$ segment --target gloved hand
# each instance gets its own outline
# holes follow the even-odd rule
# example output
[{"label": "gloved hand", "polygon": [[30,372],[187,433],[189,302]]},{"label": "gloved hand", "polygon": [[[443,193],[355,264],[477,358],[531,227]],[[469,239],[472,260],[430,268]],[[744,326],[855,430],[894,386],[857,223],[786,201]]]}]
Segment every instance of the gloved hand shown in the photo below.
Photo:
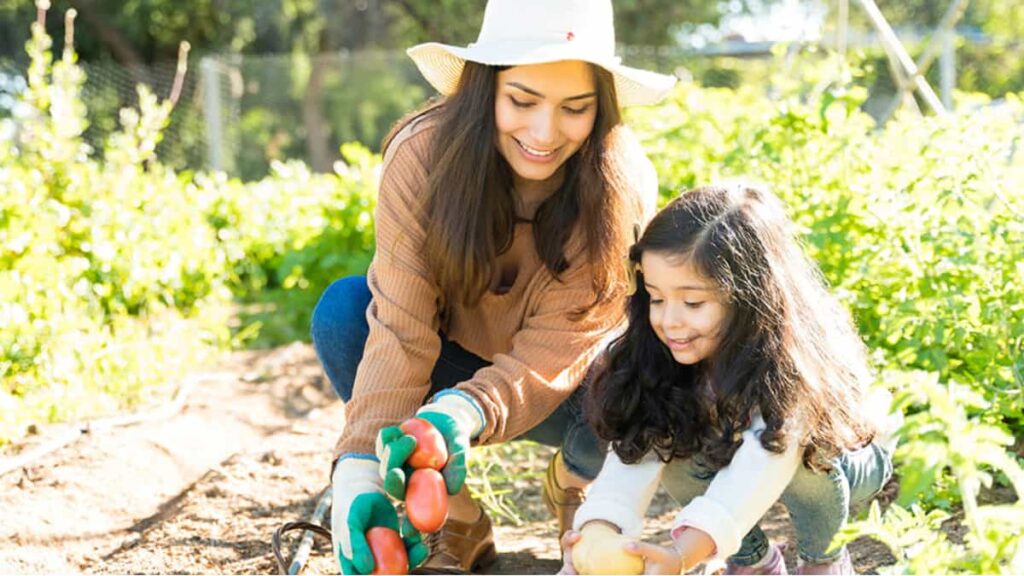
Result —
[{"label": "gloved hand", "polygon": [[[460,491],[465,482],[467,469],[467,459],[471,441],[483,431],[485,423],[483,412],[475,400],[466,393],[456,390],[443,390],[434,396],[432,401],[419,409],[415,416],[431,423],[444,438],[449,456],[447,463],[441,471],[449,494],[454,495]],[[381,429],[377,443],[377,454],[380,459],[380,474],[385,491],[396,499],[404,500],[406,481],[411,472],[406,462],[416,446],[415,438],[402,432],[398,425]]]},{"label": "gloved hand", "polygon": [[[374,568],[374,560],[365,536],[366,531],[375,526],[383,526],[399,532],[398,517],[394,507],[382,489],[378,473],[378,462],[373,456],[358,454],[346,454],[339,459],[332,475],[332,516],[331,520],[332,548],[336,554],[343,574],[370,574]],[[406,520],[400,532],[408,554],[410,568],[417,566],[425,560],[429,551],[420,534]]]}]

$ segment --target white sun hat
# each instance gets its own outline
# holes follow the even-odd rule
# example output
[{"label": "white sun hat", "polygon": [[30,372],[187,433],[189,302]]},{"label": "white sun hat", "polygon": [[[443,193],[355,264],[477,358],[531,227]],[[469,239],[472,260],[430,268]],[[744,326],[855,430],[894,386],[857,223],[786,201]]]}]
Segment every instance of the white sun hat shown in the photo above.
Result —
[{"label": "white sun hat", "polygon": [[457,89],[466,60],[488,65],[513,66],[569,60],[585,61],[602,67],[614,76],[619,103],[624,106],[652,104],[664,97],[676,82],[675,77],[621,65],[621,59],[615,56],[615,35],[611,0],[488,0],[477,42],[461,47],[432,42],[413,46],[406,51],[429,83],[442,94],[449,95]]}]

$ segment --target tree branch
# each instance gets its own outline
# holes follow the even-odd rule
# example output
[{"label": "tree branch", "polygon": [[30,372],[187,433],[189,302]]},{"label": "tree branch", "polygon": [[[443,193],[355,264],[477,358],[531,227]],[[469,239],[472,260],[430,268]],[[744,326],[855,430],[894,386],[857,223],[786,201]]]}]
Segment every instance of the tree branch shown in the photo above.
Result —
[{"label": "tree branch", "polygon": [[441,36],[436,29],[431,20],[418,11],[408,0],[394,0],[395,4],[402,8],[406,15],[416,23],[424,33],[424,38],[440,38]]},{"label": "tree branch", "polygon": [[96,30],[102,42],[110,51],[117,61],[125,65],[135,67],[145,67],[145,62],[141,55],[119,30],[109,24],[103,16],[97,13],[93,0],[69,0],[69,2],[92,28]]}]

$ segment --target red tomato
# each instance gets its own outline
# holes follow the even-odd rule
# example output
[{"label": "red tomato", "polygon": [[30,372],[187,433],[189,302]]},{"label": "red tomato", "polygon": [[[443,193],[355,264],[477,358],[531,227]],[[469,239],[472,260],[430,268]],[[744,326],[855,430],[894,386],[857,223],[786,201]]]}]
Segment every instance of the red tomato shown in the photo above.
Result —
[{"label": "red tomato", "polygon": [[365,533],[374,561],[374,570],[370,573],[375,575],[388,574],[408,574],[409,568],[407,552],[398,532],[386,527],[377,526],[371,528]]},{"label": "red tomato", "polygon": [[406,462],[415,469],[427,468],[441,470],[447,462],[448,452],[443,436],[429,421],[414,417],[403,422],[400,427],[403,433],[413,436],[416,440],[417,444],[415,449]]},{"label": "red tomato", "polygon": [[436,470],[428,468],[414,470],[408,481],[406,493],[406,510],[409,520],[416,529],[426,533],[434,532],[441,528],[447,518],[448,510],[448,493],[442,474]]}]

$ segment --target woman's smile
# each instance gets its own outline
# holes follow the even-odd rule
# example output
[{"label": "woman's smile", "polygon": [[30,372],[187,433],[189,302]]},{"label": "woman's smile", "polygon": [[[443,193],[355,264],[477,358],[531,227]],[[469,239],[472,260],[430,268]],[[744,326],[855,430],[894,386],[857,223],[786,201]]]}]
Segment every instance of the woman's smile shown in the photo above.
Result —
[{"label": "woman's smile", "polygon": [[560,151],[560,147],[551,149],[544,150],[530,146],[518,139],[513,137],[513,139],[518,145],[524,156],[528,161],[542,163],[547,163],[557,158],[556,152]]}]

